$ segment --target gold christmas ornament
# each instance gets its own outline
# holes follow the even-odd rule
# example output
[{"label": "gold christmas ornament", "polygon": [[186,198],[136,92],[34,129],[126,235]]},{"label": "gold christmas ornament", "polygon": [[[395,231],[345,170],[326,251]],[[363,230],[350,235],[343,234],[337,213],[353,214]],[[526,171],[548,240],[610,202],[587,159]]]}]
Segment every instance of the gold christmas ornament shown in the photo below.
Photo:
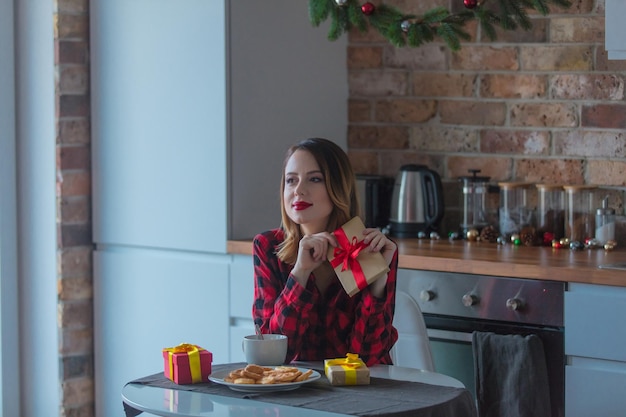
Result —
[{"label": "gold christmas ornament", "polygon": [[477,229],[471,229],[466,232],[466,236],[468,241],[476,241],[479,235],[479,233]]},{"label": "gold christmas ornament", "polygon": [[608,240],[604,245],[604,249],[608,251],[614,250],[617,245],[617,242],[614,240]]}]

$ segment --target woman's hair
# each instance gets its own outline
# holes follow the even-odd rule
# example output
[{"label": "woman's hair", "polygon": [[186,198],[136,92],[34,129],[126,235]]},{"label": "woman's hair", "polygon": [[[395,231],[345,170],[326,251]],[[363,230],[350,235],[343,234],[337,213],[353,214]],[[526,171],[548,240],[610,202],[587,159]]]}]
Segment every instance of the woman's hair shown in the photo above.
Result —
[{"label": "woman's hair", "polygon": [[327,191],[333,206],[326,229],[330,233],[338,228],[360,212],[357,194],[355,175],[346,153],[336,144],[329,140],[321,138],[309,138],[289,148],[284,159],[280,192],[282,227],[285,233],[285,240],[280,246],[277,255],[284,262],[291,264],[296,262],[299,240],[303,237],[299,225],[293,222],[286,213],[284,205],[285,171],[288,160],[298,150],[307,151],[314,157],[323,175]]}]

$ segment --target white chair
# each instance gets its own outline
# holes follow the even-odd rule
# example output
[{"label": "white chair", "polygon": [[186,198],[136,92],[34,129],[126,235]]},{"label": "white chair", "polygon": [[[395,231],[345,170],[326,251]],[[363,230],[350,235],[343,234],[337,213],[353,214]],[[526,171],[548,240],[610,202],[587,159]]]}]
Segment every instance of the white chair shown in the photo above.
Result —
[{"label": "white chair", "polygon": [[398,339],[390,352],[394,365],[413,368],[421,369],[434,372],[435,368],[429,339],[427,333],[425,322],[420,308],[416,301],[403,291],[397,291],[396,296],[396,304],[393,325],[398,331]]}]

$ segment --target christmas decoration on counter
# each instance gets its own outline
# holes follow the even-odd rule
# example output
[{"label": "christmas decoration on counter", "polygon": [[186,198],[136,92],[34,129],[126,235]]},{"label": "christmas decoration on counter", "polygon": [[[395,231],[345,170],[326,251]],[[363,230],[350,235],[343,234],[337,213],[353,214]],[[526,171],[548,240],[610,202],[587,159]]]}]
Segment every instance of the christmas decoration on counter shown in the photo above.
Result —
[{"label": "christmas decoration on counter", "polygon": [[362,3],[358,0],[309,0],[309,16],[312,24],[317,27],[330,17],[331,21],[328,36],[329,40],[336,40],[344,33],[349,31],[354,27],[364,33],[373,27],[396,47],[418,47],[439,37],[454,51],[459,50],[461,40],[470,40],[470,36],[462,27],[471,20],[477,20],[486,36],[492,40],[496,40],[496,26],[506,30],[516,30],[520,27],[527,31],[533,26],[528,15],[528,10],[535,10],[544,16],[549,14],[549,4],[565,8],[571,6],[571,1],[564,0],[462,0],[466,10],[453,14],[444,7],[435,7],[420,15],[406,14],[399,10],[382,2],[373,3],[369,2]]},{"label": "christmas decoration on counter", "polygon": [[520,241],[521,245],[528,246],[537,246],[537,238],[535,228],[530,226],[526,226],[520,231],[519,236]]},{"label": "christmas decoration on counter", "polygon": [[612,251],[617,246],[617,242],[614,240],[610,240],[606,242],[603,247],[604,247],[605,251]]},{"label": "christmas decoration on counter", "polygon": [[471,229],[469,229],[466,233],[466,237],[468,241],[474,241],[478,240],[479,236],[479,232],[477,229],[473,228]]},{"label": "christmas decoration on counter", "polygon": [[576,241],[573,241],[569,243],[569,245],[571,250],[582,250],[586,247],[580,242]]},{"label": "christmas decoration on counter", "polygon": [[553,240],[551,244],[552,248],[557,249],[559,249],[563,247],[563,246],[559,240]]},{"label": "christmas decoration on counter", "polygon": [[496,243],[498,239],[498,232],[494,226],[490,225],[488,225],[481,230],[479,237],[481,241],[483,241],[491,243]]}]

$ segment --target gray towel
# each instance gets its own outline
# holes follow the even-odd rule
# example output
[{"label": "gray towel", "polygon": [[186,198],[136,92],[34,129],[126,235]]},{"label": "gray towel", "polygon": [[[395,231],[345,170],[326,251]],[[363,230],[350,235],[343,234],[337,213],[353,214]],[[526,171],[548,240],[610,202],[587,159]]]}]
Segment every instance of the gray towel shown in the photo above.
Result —
[{"label": "gray towel", "polygon": [[541,339],[535,335],[524,336],[518,335],[499,335],[487,332],[474,332],[472,336],[472,342],[474,353],[474,364],[476,380],[476,389],[477,405],[479,417],[551,417],[551,409],[548,376],[545,356]]}]

